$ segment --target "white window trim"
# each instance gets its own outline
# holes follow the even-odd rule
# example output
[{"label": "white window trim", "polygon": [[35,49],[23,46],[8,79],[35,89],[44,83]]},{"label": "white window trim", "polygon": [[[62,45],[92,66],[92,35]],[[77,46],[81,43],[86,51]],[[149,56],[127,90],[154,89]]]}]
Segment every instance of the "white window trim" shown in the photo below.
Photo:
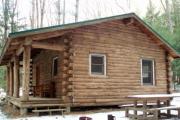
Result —
[{"label": "white window trim", "polygon": [[[89,75],[92,76],[106,76],[106,55],[104,54],[92,53],[90,54],[89,55]],[[103,75],[97,74],[95,74],[91,73],[91,58],[92,56],[103,57],[104,59],[104,74]]]},{"label": "white window trim", "polygon": [[[52,70],[52,76],[54,77],[58,75],[54,75],[54,61],[60,58],[58,57],[53,57]],[[57,74],[58,74],[58,73],[57,72]]]},{"label": "white window trim", "polygon": [[[143,59],[140,60],[141,64],[141,85],[144,86],[155,86],[155,64],[154,59],[141,58]],[[144,60],[151,60],[153,64],[153,84],[152,85],[150,84],[145,84],[143,83],[142,70],[142,61]]]}]

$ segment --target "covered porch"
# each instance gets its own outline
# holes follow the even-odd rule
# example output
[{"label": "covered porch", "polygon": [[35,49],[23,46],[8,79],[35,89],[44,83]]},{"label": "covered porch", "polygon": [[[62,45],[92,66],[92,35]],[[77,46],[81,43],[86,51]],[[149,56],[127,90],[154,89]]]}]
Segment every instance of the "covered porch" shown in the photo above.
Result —
[{"label": "covered porch", "polygon": [[[42,33],[29,36],[23,36],[19,38],[11,38],[7,40],[6,46],[3,51],[4,52],[4,56],[2,60],[2,64],[7,66],[7,73],[6,77],[7,81],[7,100],[9,104],[15,107],[20,109],[20,114],[25,116],[30,109],[36,109],[40,107],[70,107],[71,100],[70,91],[71,85],[69,79],[72,75],[72,42],[71,37],[69,37],[70,32],[56,32],[50,33]],[[47,59],[53,60],[51,64],[46,63]],[[55,58],[60,58],[60,61],[55,61]],[[47,52],[50,56],[48,59]],[[42,74],[44,70],[46,74]],[[49,66],[46,68],[42,66]],[[45,58],[41,58],[42,55]],[[62,72],[59,74],[56,72]]]}]

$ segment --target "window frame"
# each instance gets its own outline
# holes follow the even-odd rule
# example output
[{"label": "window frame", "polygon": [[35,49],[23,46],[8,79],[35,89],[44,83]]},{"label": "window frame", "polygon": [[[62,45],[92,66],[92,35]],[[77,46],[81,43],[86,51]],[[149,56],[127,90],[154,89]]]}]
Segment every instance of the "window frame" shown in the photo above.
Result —
[{"label": "window frame", "polygon": [[[143,58],[140,60],[141,64],[141,85],[144,86],[155,86],[155,60],[153,59]],[[150,83],[143,83],[143,79],[142,72],[143,74],[142,66],[143,60],[147,60],[152,62],[152,65],[153,69],[152,67],[153,72],[152,70],[153,76],[152,84]]]},{"label": "window frame", "polygon": [[[58,66],[57,66],[57,74],[56,75],[54,75],[54,63],[55,63],[55,60],[58,60],[59,59],[59,57],[53,57],[53,60],[52,60],[52,75],[54,77],[58,76]],[[58,65],[58,64],[57,65]]]},{"label": "window frame", "polygon": [[[106,71],[107,73],[106,68],[106,63],[107,65],[106,60],[106,55],[104,54],[94,53],[90,53],[89,56],[89,75],[92,76],[106,76]],[[92,64],[91,62],[92,60],[92,56],[101,57],[103,57],[104,64],[103,62],[104,68],[104,72],[103,70],[104,73],[103,74],[99,74],[93,73],[91,68]]]}]

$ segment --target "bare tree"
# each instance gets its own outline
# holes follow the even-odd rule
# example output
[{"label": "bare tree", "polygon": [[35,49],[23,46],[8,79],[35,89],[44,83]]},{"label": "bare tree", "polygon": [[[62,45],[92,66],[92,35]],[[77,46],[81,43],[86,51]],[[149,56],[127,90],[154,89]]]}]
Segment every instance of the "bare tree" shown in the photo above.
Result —
[{"label": "bare tree", "polygon": [[79,12],[79,0],[76,0],[75,10],[76,8],[75,13],[75,22],[79,21],[78,20]]},{"label": "bare tree", "polygon": [[63,2],[63,24],[65,24],[65,18],[66,12],[65,14],[66,10],[66,4],[65,0]]},{"label": "bare tree", "polygon": [[3,44],[7,38],[8,34],[8,28],[9,14],[9,0],[2,0],[2,4],[3,16],[3,26],[2,24],[3,28],[3,33],[4,31],[2,42]]},{"label": "bare tree", "polygon": [[165,12],[166,17],[167,25],[171,33],[173,33],[173,23],[171,15],[171,12],[169,0],[165,0],[165,5],[162,0],[160,0],[162,5]]},{"label": "bare tree", "polygon": [[119,0],[115,0],[117,6],[124,12],[126,12],[126,10],[122,7],[118,1]]},{"label": "bare tree", "polygon": [[30,20],[30,24],[31,28],[35,28],[35,11],[34,13],[35,7],[35,0],[32,0],[31,3],[31,7]]},{"label": "bare tree", "polygon": [[49,14],[46,14],[47,24],[49,26],[51,26],[55,24],[56,21],[57,23],[57,19],[56,18],[54,23],[53,14],[51,6],[48,11],[49,11]]},{"label": "bare tree", "polygon": [[40,0],[37,0],[35,1],[36,5],[35,3],[36,7],[36,26],[38,29],[39,25],[39,2],[38,1]]},{"label": "bare tree", "polygon": [[11,32],[15,32],[16,30],[15,31],[16,28],[15,17],[17,13],[16,8],[17,10],[17,3],[18,1],[17,0],[13,0],[12,2],[11,0],[11,6],[10,4],[11,10],[10,8],[11,12],[9,13],[10,17],[9,15],[10,19],[10,23],[11,25],[10,24],[11,30]]},{"label": "bare tree", "polygon": [[56,20],[58,24],[61,24],[61,0],[57,0],[55,3],[56,16]]},{"label": "bare tree", "polygon": [[32,0],[31,3],[31,7],[30,18],[31,28],[36,28],[43,27],[44,23],[43,25],[44,21],[45,11],[46,0]]},{"label": "bare tree", "polygon": [[131,11],[131,1],[129,0],[127,0],[127,3],[128,11]]},{"label": "bare tree", "polygon": [[45,12],[45,4],[46,0],[40,0],[40,19],[41,17],[40,22],[40,27],[43,27],[44,16]]},{"label": "bare tree", "polygon": [[2,28],[1,31],[3,33],[1,43],[2,46],[5,42],[5,41],[7,38],[9,32],[13,32],[18,31],[18,15],[17,17],[18,13],[17,6],[18,0],[1,0],[2,10],[2,21],[0,23],[0,27]]},{"label": "bare tree", "polygon": [[[93,5],[93,7],[89,8],[91,7],[87,8],[86,8],[84,12],[85,16],[87,16],[87,19],[91,19],[94,18],[95,19],[103,17],[102,16],[102,2],[98,1],[96,1]],[[88,5],[91,6],[90,5],[87,1],[87,5]]]}]

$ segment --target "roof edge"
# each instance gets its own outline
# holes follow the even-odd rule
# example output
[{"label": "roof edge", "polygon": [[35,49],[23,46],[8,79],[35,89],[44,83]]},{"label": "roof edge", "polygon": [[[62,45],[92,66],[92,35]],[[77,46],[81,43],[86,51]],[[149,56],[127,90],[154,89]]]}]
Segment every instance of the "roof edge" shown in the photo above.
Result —
[{"label": "roof edge", "polygon": [[29,35],[43,33],[48,32],[52,32],[58,30],[64,29],[64,30],[66,29],[80,27],[85,25],[89,25],[97,23],[105,22],[111,20],[121,19],[128,18],[135,15],[136,17],[135,13],[128,13],[126,14],[118,15],[106,17],[101,18],[97,19],[87,20],[73,23],[58,25],[46,27],[33,29],[26,30],[12,33],[9,34],[9,38],[23,37]]}]

